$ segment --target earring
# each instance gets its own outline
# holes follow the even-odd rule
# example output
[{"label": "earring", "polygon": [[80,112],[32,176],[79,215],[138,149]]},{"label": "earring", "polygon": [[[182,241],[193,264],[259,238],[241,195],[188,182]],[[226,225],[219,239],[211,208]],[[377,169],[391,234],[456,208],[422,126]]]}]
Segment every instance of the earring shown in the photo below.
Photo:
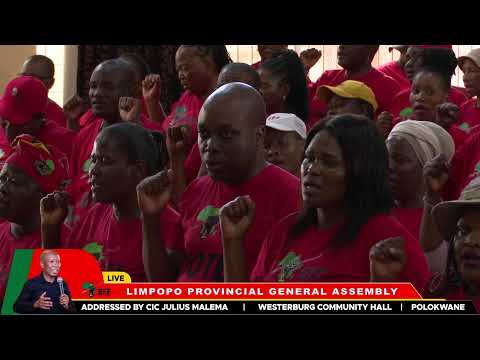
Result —
[{"label": "earring", "polygon": [[284,96],[282,98],[284,102],[286,99],[286,95],[282,95]]}]

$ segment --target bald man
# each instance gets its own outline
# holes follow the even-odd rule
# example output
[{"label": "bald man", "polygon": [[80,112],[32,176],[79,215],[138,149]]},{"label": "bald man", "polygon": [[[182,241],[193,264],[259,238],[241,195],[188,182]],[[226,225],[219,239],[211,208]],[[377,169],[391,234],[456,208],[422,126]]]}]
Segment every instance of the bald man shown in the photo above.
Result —
[{"label": "bald man", "polygon": [[13,307],[14,311],[18,313],[29,314],[69,313],[74,311],[74,307],[71,298],[71,293],[66,283],[62,278],[58,277],[61,265],[60,256],[55,250],[44,250],[40,256],[40,264],[42,271],[40,275],[29,280],[25,284],[18,298]]},{"label": "bald man", "polygon": [[[75,206],[75,214],[71,214],[68,221],[71,225],[80,219],[93,204],[90,194],[90,187],[88,183],[88,171],[90,164],[90,157],[95,139],[102,128],[113,124],[122,121],[119,106],[120,98],[128,97],[132,99],[135,95],[137,75],[132,65],[121,59],[112,59],[101,63],[94,70],[90,79],[89,97],[91,105],[90,115],[86,114],[82,117],[91,116],[89,123],[78,133],[73,144],[70,166],[72,181],[70,190]],[[139,122],[146,128],[157,130],[161,127],[138,112],[139,116]],[[129,116],[136,111],[133,106],[123,112]],[[140,109],[140,102],[136,106]]]},{"label": "bald man", "polygon": [[256,215],[254,224],[247,236],[245,253],[248,272],[252,269],[265,237],[274,223],[299,208],[299,181],[296,177],[274,165],[267,163],[265,158],[264,141],[266,114],[265,105],[260,94],[251,86],[241,83],[230,83],[219,88],[207,98],[200,112],[198,125],[199,135],[198,142],[202,160],[206,165],[207,175],[194,180],[186,190],[179,205],[182,218],[181,229],[176,239],[169,239],[184,247],[183,253],[169,251],[162,245],[166,242],[162,237],[158,221],[160,215],[171,194],[173,175],[170,170],[145,179],[138,187],[138,197],[142,213],[144,252],[144,262],[147,275],[151,281],[192,281],[196,282],[223,281],[223,251],[218,220],[218,211],[225,204],[242,195],[249,195],[256,204]]},{"label": "bald man", "polygon": [[[260,84],[260,78],[258,72],[249,65],[244,63],[230,63],[223,67],[218,77],[217,84],[217,88],[229,83],[238,82],[244,83],[250,85],[258,91]],[[202,164],[198,144],[193,144],[192,148],[185,161],[180,165],[184,167],[184,176],[182,181],[186,184],[188,184],[196,178],[199,173],[204,174],[204,168],[202,168]]]},{"label": "bald man", "polygon": [[220,87],[226,84],[234,82],[239,82],[247,84],[258,90],[260,86],[260,78],[257,71],[247,64],[243,63],[231,63],[224,66],[221,71],[218,77],[217,83],[217,87]]},{"label": "bald man", "polygon": [[[53,87],[55,80],[55,67],[53,61],[48,57],[41,55],[34,55],[27,58],[24,63],[21,70],[21,75],[32,76],[38,79],[44,83],[45,87],[49,90]],[[67,127],[65,115],[63,109],[56,103],[53,100],[49,99],[45,113],[47,119],[53,121],[60,126]]]},{"label": "bald man", "polygon": [[251,65],[256,71],[260,66],[263,61],[270,59],[275,56],[280,52],[284,50],[288,49],[288,45],[270,45],[260,44],[262,45],[257,45],[257,50],[260,56],[260,61],[257,62]]}]

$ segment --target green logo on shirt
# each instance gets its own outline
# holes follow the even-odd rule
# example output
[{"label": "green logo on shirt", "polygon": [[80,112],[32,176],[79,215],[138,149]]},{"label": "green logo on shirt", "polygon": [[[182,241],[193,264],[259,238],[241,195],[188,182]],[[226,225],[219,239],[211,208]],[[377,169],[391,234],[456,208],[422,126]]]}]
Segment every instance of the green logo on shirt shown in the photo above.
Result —
[{"label": "green logo on shirt", "polygon": [[209,205],[200,212],[197,217],[197,220],[203,222],[202,227],[200,233],[201,239],[205,239],[208,236],[216,234],[216,226],[219,222],[219,209]]},{"label": "green logo on shirt", "polygon": [[101,245],[96,242],[91,242],[83,247],[82,249],[87,252],[93,255],[97,260],[97,261],[101,261],[104,259],[103,252],[103,245]]},{"label": "green logo on shirt", "polygon": [[464,122],[458,126],[460,129],[467,133],[469,133],[471,129],[470,128],[469,124],[465,122]]},{"label": "green logo on shirt", "polygon": [[398,114],[403,118],[406,118],[412,115],[413,111],[413,109],[409,107],[405,108]]},{"label": "green logo on shirt", "polygon": [[180,106],[176,108],[175,115],[175,120],[176,120],[180,119],[184,117],[187,111],[186,107],[184,106]]},{"label": "green logo on shirt", "polygon": [[92,162],[91,158],[89,158],[83,163],[82,170],[84,173],[88,173],[90,167]]},{"label": "green logo on shirt", "polygon": [[50,175],[54,172],[55,168],[55,164],[54,164],[53,160],[50,159],[45,161],[38,160],[34,162],[34,165],[38,173],[42,176],[46,176]]},{"label": "green logo on shirt", "polygon": [[279,263],[280,271],[281,269],[278,279],[279,282],[283,282],[292,278],[294,272],[303,267],[303,263],[299,255],[297,255],[293,252],[289,252]]}]

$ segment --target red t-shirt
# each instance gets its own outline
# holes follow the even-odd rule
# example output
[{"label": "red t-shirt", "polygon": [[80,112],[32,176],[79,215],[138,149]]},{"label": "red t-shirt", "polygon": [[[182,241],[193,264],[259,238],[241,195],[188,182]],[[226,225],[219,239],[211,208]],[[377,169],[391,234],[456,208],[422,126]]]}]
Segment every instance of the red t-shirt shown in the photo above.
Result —
[{"label": "red t-shirt", "polygon": [[252,68],[256,70],[259,68],[262,62],[263,61],[259,61],[251,65]]},{"label": "red t-shirt", "polygon": [[186,184],[191,183],[197,177],[201,167],[202,162],[198,144],[196,141],[193,145],[191,150],[184,164],[184,168]]},{"label": "red t-shirt", "polygon": [[377,68],[377,70],[394,79],[400,86],[402,90],[409,89],[411,84],[404,71],[397,61],[393,61],[385,64]]},{"label": "red t-shirt", "polygon": [[255,220],[248,233],[245,240],[247,267],[249,274],[252,269],[266,235],[273,225],[285,216],[298,210],[300,206],[300,184],[298,178],[274,165],[269,165],[257,175],[244,184],[234,186],[214,181],[210,176],[203,176],[193,181],[186,190],[179,205],[182,219],[183,236],[172,243],[184,243],[186,258],[185,262],[181,269],[178,281],[208,282],[223,282],[223,250],[218,218],[218,211],[223,205],[239,196],[249,195],[256,205],[256,213]]},{"label": "red t-shirt", "polygon": [[470,181],[480,175],[480,131],[474,131],[468,138],[464,144],[455,154],[451,162],[451,172],[450,170],[451,188],[449,194],[449,199],[458,199],[462,191]]},{"label": "red t-shirt", "polygon": [[[40,229],[32,233],[17,239],[11,234],[11,222],[6,221],[0,224],[0,302],[2,301],[6,290],[7,281],[14,255],[16,249],[32,249],[41,248],[41,234]],[[63,225],[61,231],[62,236],[68,236],[70,230],[67,226]]]},{"label": "red t-shirt", "polygon": [[458,116],[457,124],[456,124],[459,128],[467,133],[470,133],[471,128],[476,127],[474,126],[480,125],[480,109],[477,105],[477,100],[474,98],[472,98],[463,103],[460,107],[460,110]]},{"label": "red t-shirt", "polygon": [[192,136],[191,138],[194,142],[197,140],[198,130],[197,126],[199,113],[204,101],[187,89],[182,95],[179,100],[172,105],[171,112],[165,119],[162,126],[164,133],[171,126],[187,125],[190,127]]},{"label": "red t-shirt", "polygon": [[[74,227],[70,235],[62,240],[62,246],[66,248],[82,248],[88,244],[95,243],[103,247],[101,257],[100,263],[102,271],[123,271],[128,273],[132,277],[132,281],[141,282],[147,281],[143,263],[142,252],[142,227],[140,218],[135,219],[119,221],[115,218],[114,213],[113,206],[106,204],[97,203],[91,208],[81,222]],[[178,213],[168,206],[162,213],[160,220],[161,230],[167,240],[177,237],[180,230],[180,217]],[[167,242],[166,247],[175,249],[173,244]]]},{"label": "red t-shirt", "polygon": [[293,237],[288,233],[298,218],[298,212],[285,218],[273,227],[263,245],[251,277],[252,281],[331,282],[368,282],[370,278],[369,251],[374,244],[389,237],[400,236],[404,237],[408,261],[406,269],[399,281],[408,281],[421,291],[425,286],[430,276],[425,257],[418,241],[393,217],[386,215],[378,215],[370,219],[368,223],[362,228],[355,241],[338,249],[333,249],[329,246],[335,233],[339,230],[340,224],[328,230],[319,230],[312,226],[299,236]]},{"label": "red t-shirt", "polygon": [[399,223],[403,225],[416,239],[420,239],[420,227],[423,214],[423,208],[394,208],[391,215],[397,219]]},{"label": "red t-shirt", "polygon": [[[395,119],[399,117],[402,111],[406,112],[411,109],[410,96],[411,88],[407,88],[398,93],[393,100],[392,105],[391,111],[390,111]],[[460,107],[466,100],[467,102],[467,97],[461,92],[455,88],[451,88],[448,98],[448,102],[451,102],[455,104]],[[398,122],[398,118],[395,122],[394,123]]]},{"label": "red t-shirt", "polygon": [[67,126],[66,120],[63,109],[56,103],[52,100],[48,98],[48,102],[45,115],[47,119],[53,121],[58,125],[66,128]]},{"label": "red t-shirt", "polygon": [[[362,82],[369,86],[375,95],[378,104],[377,115],[383,111],[391,111],[392,104],[392,100],[401,90],[400,85],[392,78],[373,68],[370,72],[362,76],[358,77],[347,78],[347,72],[344,70],[328,70],[323,73],[320,78],[316,81],[313,93],[314,95],[318,88],[323,85],[336,86],[347,80],[354,80]],[[310,107],[311,117],[308,126],[310,128],[328,112],[328,104],[321,101],[315,96],[311,100],[311,109]]]},{"label": "red t-shirt", "polygon": [[[41,128],[39,132],[36,136],[37,139],[46,144],[54,146],[64,153],[69,157],[71,156],[73,143],[76,136],[76,133],[64,127],[58,125],[53,121],[47,120]],[[2,128],[0,132],[0,142],[2,148],[6,149],[10,147],[8,140],[5,133]]]},{"label": "red t-shirt", "polygon": [[[91,122],[78,133],[73,143],[72,154],[70,158],[70,171],[72,182],[68,190],[75,205],[75,219],[69,223],[72,225],[78,221],[92,205],[92,200],[90,194],[90,187],[88,183],[88,171],[90,163],[90,158],[94,143],[97,136],[102,128],[103,119],[97,118]],[[158,131],[158,124],[142,116],[141,117],[143,125],[146,129]]]}]

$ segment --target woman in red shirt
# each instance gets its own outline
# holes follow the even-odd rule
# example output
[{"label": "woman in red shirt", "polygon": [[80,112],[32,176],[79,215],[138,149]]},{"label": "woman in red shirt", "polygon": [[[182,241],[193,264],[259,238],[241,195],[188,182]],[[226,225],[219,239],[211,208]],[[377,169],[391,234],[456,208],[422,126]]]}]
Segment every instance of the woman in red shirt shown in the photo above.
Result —
[{"label": "woman in red shirt", "polygon": [[258,72],[260,76],[260,91],[264,99],[266,107],[267,115],[275,113],[293,113],[306,123],[308,122],[309,114],[309,99],[307,83],[304,68],[302,62],[295,51],[291,50],[286,50],[279,53],[274,57],[261,63]]},{"label": "woman in red shirt", "polygon": [[[95,205],[91,207],[79,223],[75,225],[69,237],[61,237],[58,231],[59,227],[67,212],[67,194],[56,192],[48,195],[41,200],[42,234],[42,241],[45,248],[80,248],[97,253],[101,268],[105,271],[126,271],[134,281],[146,281],[142,255],[142,234],[140,216],[136,194],[136,186],[144,178],[163,169],[167,161],[166,152],[162,144],[163,140],[160,133],[154,134],[139,125],[130,123],[120,123],[104,128],[97,137],[93,148],[89,170],[89,180]],[[160,218],[162,233],[169,234],[177,229],[178,214],[168,206]]]},{"label": "woman in red shirt", "polygon": [[[416,239],[420,239],[420,226],[424,209],[425,184],[423,172],[424,165],[440,154],[445,156],[446,163],[449,164],[455,152],[455,146],[450,134],[437,124],[430,122],[407,120],[396,125],[391,132],[386,143],[389,153],[390,182],[396,206],[391,213],[398,221],[404,225]],[[447,250],[444,246],[433,252],[424,250],[431,270],[436,271],[443,268],[445,264],[435,261]]]},{"label": "woman in red shirt", "polygon": [[[409,255],[407,267],[400,277],[405,281],[411,281],[418,288],[424,286],[428,276],[426,261],[418,242],[399,222],[388,214],[394,204],[388,184],[388,157],[385,144],[374,124],[365,117],[354,115],[341,115],[313,127],[307,139],[307,147],[301,170],[302,195],[304,210],[287,216],[273,227],[265,241],[250,279],[254,281],[384,281],[388,279],[372,278],[370,272],[369,254],[372,247],[387,239],[384,250],[389,253],[403,241],[391,238],[402,237]],[[225,281],[249,281],[245,267],[243,240],[255,216],[255,205],[249,197],[240,197],[225,205],[220,211],[220,220],[224,250]]]},{"label": "woman in red shirt", "polygon": [[[432,277],[428,283],[424,292],[427,297],[442,298],[449,300],[471,300],[478,311],[480,311],[480,178],[475,178],[463,191],[459,200],[443,202],[436,205],[431,212],[440,236],[449,243],[447,264],[443,272]],[[387,260],[389,269],[402,268],[403,264],[391,258]]]}]

